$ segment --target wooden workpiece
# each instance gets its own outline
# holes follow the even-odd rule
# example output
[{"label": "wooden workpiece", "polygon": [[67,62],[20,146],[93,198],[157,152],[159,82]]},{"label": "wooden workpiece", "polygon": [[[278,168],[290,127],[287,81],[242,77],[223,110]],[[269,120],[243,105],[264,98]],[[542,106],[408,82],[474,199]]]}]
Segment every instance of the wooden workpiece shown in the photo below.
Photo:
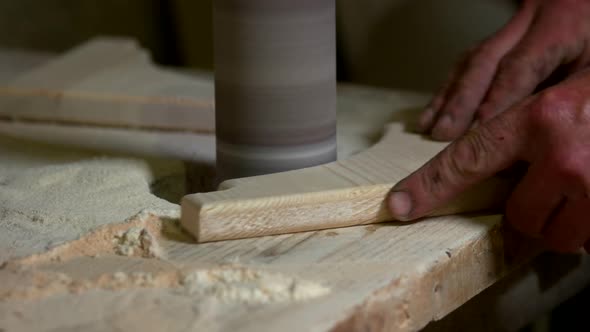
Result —
[{"label": "wooden workpiece", "polygon": [[[201,242],[251,237],[369,224],[391,220],[385,200],[393,185],[417,169],[445,147],[446,143],[435,142],[408,131],[400,121],[389,125],[383,138],[374,146],[365,151],[344,160],[301,170],[226,181],[220,185],[219,191],[189,195],[184,198],[182,204],[182,224]],[[476,211],[500,207],[511,188],[511,180],[495,177],[488,180],[468,191],[442,209],[430,214],[438,215]]]},{"label": "wooden workpiece", "polygon": [[[525,262],[537,253],[535,244],[505,231],[501,215],[470,215],[433,217],[414,223],[386,223],[199,244],[179,228],[180,206],[160,199],[162,182],[171,181],[167,187],[179,186],[184,178],[182,163],[166,158],[156,160],[54,147],[0,135],[0,217],[0,229],[25,230],[10,223],[28,221],[31,228],[20,237],[25,240],[38,239],[38,246],[13,247],[17,239],[0,242],[0,327],[6,331],[105,330],[178,331],[192,330],[215,331],[417,331],[433,320],[444,320],[429,327],[433,330],[513,330],[523,326],[587,285],[589,281],[590,262],[583,256],[542,256],[531,267]],[[384,123],[406,118],[405,111],[422,104],[428,98],[419,94],[349,86],[339,88],[338,108],[340,153],[343,159],[366,149],[378,141]],[[18,199],[11,200],[22,184],[30,184],[34,190],[25,205]],[[396,148],[411,143],[405,140],[394,144]],[[29,129],[41,124],[27,123]],[[212,87],[212,81],[199,81]]]}]

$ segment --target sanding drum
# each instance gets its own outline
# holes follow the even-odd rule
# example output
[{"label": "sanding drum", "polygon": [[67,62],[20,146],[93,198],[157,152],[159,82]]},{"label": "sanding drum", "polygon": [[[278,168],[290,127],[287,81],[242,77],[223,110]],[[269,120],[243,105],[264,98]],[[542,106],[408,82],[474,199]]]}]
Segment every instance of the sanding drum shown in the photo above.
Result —
[{"label": "sanding drum", "polygon": [[277,172],[318,165],[336,160],[336,71],[335,0],[214,0],[215,88],[216,116],[217,170],[219,181],[229,179]]}]

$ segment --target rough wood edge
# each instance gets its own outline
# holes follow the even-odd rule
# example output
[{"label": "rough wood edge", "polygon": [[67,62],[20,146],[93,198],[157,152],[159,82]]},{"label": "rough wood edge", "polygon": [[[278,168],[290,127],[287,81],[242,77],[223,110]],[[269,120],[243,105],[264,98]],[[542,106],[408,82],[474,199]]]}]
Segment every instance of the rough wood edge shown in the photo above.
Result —
[{"label": "rough wood edge", "polygon": [[516,267],[533,258],[537,252],[531,251],[515,260],[506,259],[506,253],[504,243],[503,228],[498,217],[498,223],[488,230],[485,235],[463,247],[461,250],[445,254],[449,257],[443,262],[427,267],[423,273],[392,280],[387,286],[377,290],[360,305],[351,310],[345,318],[335,324],[330,330],[336,332],[364,330],[373,331],[418,331],[431,322],[442,318],[503,277]]}]

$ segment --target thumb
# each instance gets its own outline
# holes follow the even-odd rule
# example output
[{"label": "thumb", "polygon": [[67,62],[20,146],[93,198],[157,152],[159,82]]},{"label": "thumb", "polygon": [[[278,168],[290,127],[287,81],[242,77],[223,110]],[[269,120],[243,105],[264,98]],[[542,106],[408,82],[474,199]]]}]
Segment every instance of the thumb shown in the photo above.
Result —
[{"label": "thumb", "polygon": [[405,221],[422,217],[439,208],[473,185],[508,167],[517,160],[524,138],[522,122],[522,110],[513,108],[463,136],[454,142],[419,169],[395,185],[388,197],[388,208],[395,219]]}]

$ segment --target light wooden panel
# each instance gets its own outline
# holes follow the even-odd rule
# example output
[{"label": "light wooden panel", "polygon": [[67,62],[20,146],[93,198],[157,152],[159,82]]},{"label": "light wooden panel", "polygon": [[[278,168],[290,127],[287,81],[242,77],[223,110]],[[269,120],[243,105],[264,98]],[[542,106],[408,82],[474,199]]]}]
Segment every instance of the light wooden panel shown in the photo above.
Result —
[{"label": "light wooden panel", "polygon": [[204,134],[212,134],[214,130],[213,86],[208,82],[196,80],[186,75],[167,69],[160,69],[152,63],[147,53],[131,40],[98,38],[79,46],[71,51],[19,76],[12,81],[0,86],[0,119],[16,121],[149,129],[163,130],[186,131]]}]

